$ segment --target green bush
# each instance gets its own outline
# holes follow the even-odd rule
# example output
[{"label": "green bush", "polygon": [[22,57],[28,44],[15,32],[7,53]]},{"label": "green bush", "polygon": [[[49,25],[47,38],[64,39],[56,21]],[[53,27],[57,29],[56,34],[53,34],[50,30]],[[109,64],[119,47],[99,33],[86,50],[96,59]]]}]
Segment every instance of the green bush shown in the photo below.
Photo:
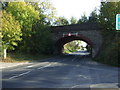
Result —
[{"label": "green bush", "polygon": [[95,59],[95,60],[100,62],[106,64],[114,66],[120,66],[118,63],[118,61],[119,55],[118,55],[120,51],[119,50],[120,47],[118,47],[118,42],[110,42],[112,43],[108,43],[104,46],[103,47],[101,51],[99,56],[96,58]]}]

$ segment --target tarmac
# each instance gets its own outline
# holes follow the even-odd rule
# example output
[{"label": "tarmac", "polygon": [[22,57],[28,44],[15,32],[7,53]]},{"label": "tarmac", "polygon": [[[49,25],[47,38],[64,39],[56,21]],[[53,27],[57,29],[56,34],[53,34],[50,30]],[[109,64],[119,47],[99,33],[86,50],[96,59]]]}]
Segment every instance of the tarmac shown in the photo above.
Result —
[{"label": "tarmac", "polygon": [[0,70],[3,69],[7,68],[14,67],[22,65],[29,64],[29,62],[19,63],[10,63],[0,62]]}]

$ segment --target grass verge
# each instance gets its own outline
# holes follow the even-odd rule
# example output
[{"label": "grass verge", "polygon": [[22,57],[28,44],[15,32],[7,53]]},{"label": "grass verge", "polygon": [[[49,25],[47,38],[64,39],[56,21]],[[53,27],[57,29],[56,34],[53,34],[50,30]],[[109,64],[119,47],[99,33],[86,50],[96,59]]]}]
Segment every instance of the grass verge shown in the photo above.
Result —
[{"label": "grass verge", "polygon": [[43,55],[41,54],[37,55],[33,55],[20,53],[9,53],[6,59],[5,59],[0,62],[13,63],[26,62],[36,62],[42,59],[46,59],[54,56],[50,55]]}]

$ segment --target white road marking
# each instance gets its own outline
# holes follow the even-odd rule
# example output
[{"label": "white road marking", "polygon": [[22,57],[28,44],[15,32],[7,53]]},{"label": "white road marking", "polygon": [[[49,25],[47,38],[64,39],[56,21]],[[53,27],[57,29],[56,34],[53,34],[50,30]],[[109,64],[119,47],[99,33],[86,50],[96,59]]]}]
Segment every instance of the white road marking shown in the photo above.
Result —
[{"label": "white road marking", "polygon": [[8,79],[12,79],[17,77],[19,76],[13,76]]},{"label": "white road marking", "polygon": [[29,67],[34,67],[32,66],[26,66]]},{"label": "white road marking", "polygon": [[28,68],[35,67],[35,66],[39,66],[50,63],[48,62],[43,62],[45,63],[40,63],[36,64],[36,62],[34,65],[30,65],[26,67]]},{"label": "white road marking", "polygon": [[20,76],[30,73],[32,71],[27,71],[27,72],[17,75]]},{"label": "white road marking", "polygon": [[13,76],[8,79],[11,79],[22,76],[31,72],[32,71],[27,71],[27,72],[14,76]]},{"label": "white road marking", "polygon": [[87,79],[91,79],[91,78],[83,75],[79,75],[79,76],[84,78]]},{"label": "white road marking", "polygon": [[37,69],[41,69],[51,66],[51,64],[49,64],[47,65],[39,68]]},{"label": "white road marking", "polygon": [[[9,79],[11,79],[22,76],[31,72],[32,71],[27,71],[27,72],[14,76],[10,77]],[[49,64],[47,65],[36,69],[41,69],[51,66],[53,64]],[[33,67],[37,65],[32,65],[30,66],[26,66],[29,67]],[[71,60],[73,61],[77,58],[76,57]],[[62,61],[59,62],[60,64]],[[58,62],[55,63],[56,65]],[[64,62],[64,59],[63,60]]]},{"label": "white road marking", "polygon": [[[13,76],[8,79],[11,79],[22,76],[31,72],[32,71],[27,71],[27,72],[14,76]],[[51,66],[51,64],[49,64],[47,65],[39,68],[37,69],[41,69]],[[34,67],[32,66],[26,66],[29,67]]]}]

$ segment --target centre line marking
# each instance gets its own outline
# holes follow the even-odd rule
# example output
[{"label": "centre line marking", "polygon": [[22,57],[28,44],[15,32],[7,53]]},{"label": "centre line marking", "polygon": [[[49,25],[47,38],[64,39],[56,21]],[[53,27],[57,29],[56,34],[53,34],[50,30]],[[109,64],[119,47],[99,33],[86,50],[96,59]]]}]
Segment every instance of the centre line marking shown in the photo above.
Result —
[{"label": "centre line marking", "polygon": [[8,79],[12,79],[17,77],[19,76],[13,76]]},{"label": "centre line marking", "polygon": [[23,75],[30,73],[32,71],[27,71],[27,72],[14,76],[13,76],[8,79],[11,79],[22,76]]},{"label": "centre line marking", "polygon": [[30,73],[32,71],[27,71],[27,72],[17,75],[20,76]]},{"label": "centre line marking", "polygon": [[42,69],[47,67],[52,65],[50,64],[47,65],[39,68],[37,69]]}]

